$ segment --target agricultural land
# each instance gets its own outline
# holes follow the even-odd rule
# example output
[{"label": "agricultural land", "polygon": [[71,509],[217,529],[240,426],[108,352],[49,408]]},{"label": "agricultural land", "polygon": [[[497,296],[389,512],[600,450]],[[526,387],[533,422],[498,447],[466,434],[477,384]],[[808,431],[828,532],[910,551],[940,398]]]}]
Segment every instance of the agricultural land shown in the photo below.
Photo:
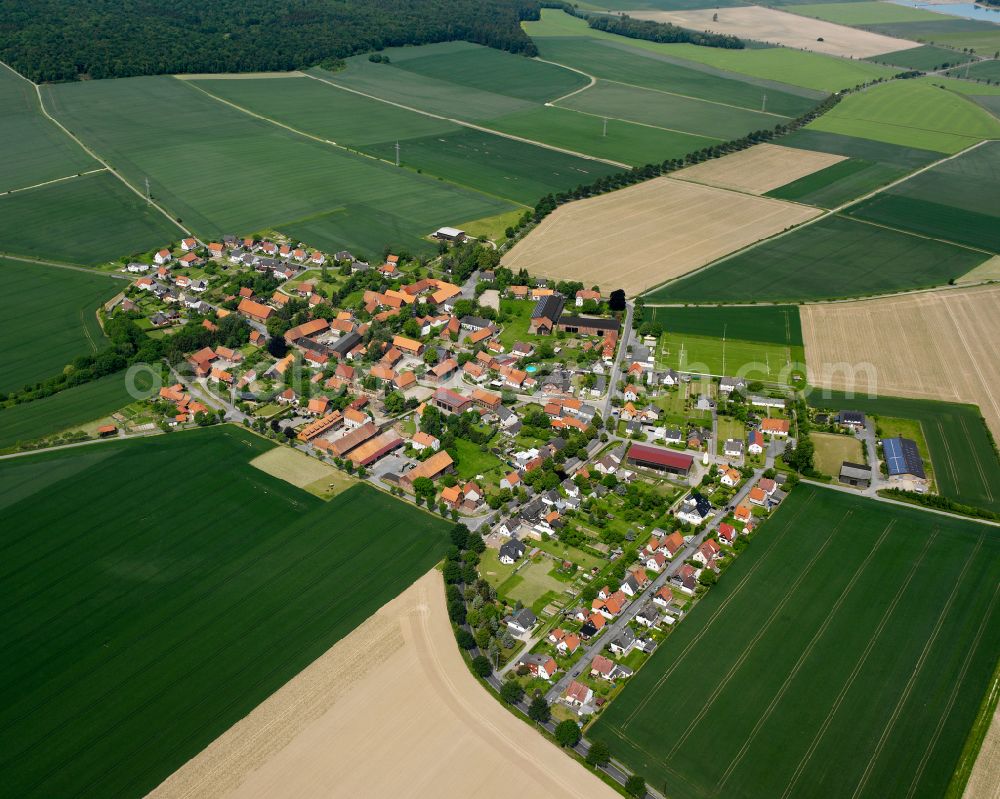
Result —
[{"label": "agricultural land", "polygon": [[0,272],[6,279],[6,289],[0,297],[0,336],[7,359],[7,365],[0,379],[0,391],[19,389],[37,379],[42,379],[60,370],[76,356],[85,353],[94,353],[105,346],[106,341],[97,317],[97,308],[128,284],[103,275],[55,268],[28,262],[0,259]]},{"label": "agricultural land", "polygon": [[[14,601],[4,608],[4,637],[12,651],[4,670],[5,788],[19,795],[86,793],[98,784],[106,797],[146,793],[417,578],[444,553],[446,524],[360,485],[326,503],[247,465],[272,445],[254,435],[229,427],[156,439],[39,455],[3,463],[5,584]],[[139,472],[184,477],[144,491],[118,477]]]},{"label": "agricultural land", "polygon": [[[886,796],[904,787],[916,796],[944,796],[996,661],[991,642],[1000,633],[997,540],[988,526],[885,505],[821,488],[800,486],[725,577],[588,731],[589,737],[606,743],[623,762],[674,797],[696,797],[719,791],[735,796]],[[774,579],[790,561],[798,565],[785,579]],[[665,737],[662,724],[665,712],[676,722]]]},{"label": "agricultural land", "polygon": [[[806,207],[662,177],[628,189],[559,208],[541,223],[538,229],[511,250],[502,262],[513,269],[528,267],[541,276],[582,280],[587,286],[602,281],[612,260],[627,250],[630,261],[615,268],[618,284],[631,295],[682,275],[741,248],[815,217],[819,211]],[[665,215],[672,221],[668,227],[662,223]]]},{"label": "agricultural land", "polygon": [[823,171],[845,160],[846,156],[768,144],[760,144],[748,149],[686,168],[675,174],[675,178],[758,195],[767,194],[774,196],[774,190],[818,172]]}]

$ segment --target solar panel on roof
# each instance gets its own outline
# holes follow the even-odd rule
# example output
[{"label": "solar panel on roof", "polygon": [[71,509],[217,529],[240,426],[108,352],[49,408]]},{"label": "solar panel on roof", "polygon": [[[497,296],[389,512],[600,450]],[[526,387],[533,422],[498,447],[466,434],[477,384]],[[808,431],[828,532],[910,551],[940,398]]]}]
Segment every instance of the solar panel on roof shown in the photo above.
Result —
[{"label": "solar panel on roof", "polygon": [[925,478],[922,460],[915,442],[909,439],[899,437],[883,439],[883,451],[885,456],[888,472],[890,476],[909,474],[919,478]]}]

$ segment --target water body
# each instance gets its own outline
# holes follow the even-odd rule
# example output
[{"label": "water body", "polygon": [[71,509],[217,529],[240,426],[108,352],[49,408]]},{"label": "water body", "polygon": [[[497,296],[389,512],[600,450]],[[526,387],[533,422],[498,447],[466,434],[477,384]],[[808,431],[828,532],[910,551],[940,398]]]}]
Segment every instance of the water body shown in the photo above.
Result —
[{"label": "water body", "polygon": [[896,4],[921,9],[941,14],[976,20],[991,22],[995,24],[1000,24],[1000,7],[993,8],[972,3],[944,4],[935,4],[923,2],[916,0],[890,0]]}]

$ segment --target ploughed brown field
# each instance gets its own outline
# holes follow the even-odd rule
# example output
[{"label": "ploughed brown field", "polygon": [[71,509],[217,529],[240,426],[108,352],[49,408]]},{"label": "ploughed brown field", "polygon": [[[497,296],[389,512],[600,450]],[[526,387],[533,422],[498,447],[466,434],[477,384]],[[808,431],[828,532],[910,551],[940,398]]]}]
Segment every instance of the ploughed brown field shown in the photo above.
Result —
[{"label": "ploughed brown field", "polygon": [[800,149],[765,143],[720,158],[703,162],[676,172],[673,177],[707,185],[757,195],[761,195],[844,160],[844,156]]},{"label": "ploughed brown field", "polygon": [[760,6],[731,7],[681,11],[629,11],[629,16],[669,23],[694,30],[707,31],[838,56],[861,58],[918,47],[918,43]]},{"label": "ploughed brown field", "polygon": [[784,201],[744,194],[664,176],[615,192],[561,206],[502,258],[503,264],[515,270],[525,267],[533,274],[550,278],[582,281],[585,286],[599,285],[605,291],[622,288],[631,296],[692,271],[733,252],[820,215],[820,210]]},{"label": "ploughed brown field", "polygon": [[155,799],[222,797],[385,797],[420,796],[465,799],[471,797],[560,799],[580,796],[613,799],[619,795],[521,720],[514,717],[472,677],[457,648],[447,614],[442,577],[434,569],[383,608],[169,778],[150,795]]},{"label": "ploughed brown field", "polygon": [[997,344],[1000,340],[1000,285],[939,291],[844,303],[805,305],[800,308],[809,384],[843,391],[868,392],[870,386],[880,395],[922,398],[977,404],[994,436],[1000,439],[1000,360],[997,356]]}]

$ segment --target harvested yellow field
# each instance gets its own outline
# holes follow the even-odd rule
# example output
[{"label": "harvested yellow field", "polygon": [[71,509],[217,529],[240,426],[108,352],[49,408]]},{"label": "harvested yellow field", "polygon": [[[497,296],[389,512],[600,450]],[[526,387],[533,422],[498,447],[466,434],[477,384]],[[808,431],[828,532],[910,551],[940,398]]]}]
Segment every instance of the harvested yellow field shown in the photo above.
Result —
[{"label": "harvested yellow field", "polygon": [[321,797],[433,797],[463,799],[470,796],[557,799],[579,797],[616,799],[618,794],[503,707],[474,680],[459,654],[447,615],[442,578],[437,570],[429,572],[184,766],[152,793],[153,799]]},{"label": "harvested yellow field", "polygon": [[844,160],[846,156],[810,151],[771,144],[760,144],[744,150],[683,169],[673,174],[674,178],[756,195],[761,195]]},{"label": "harvested yellow field", "polygon": [[550,278],[580,280],[587,286],[598,285],[606,291],[622,288],[631,296],[685,274],[744,247],[820,215],[820,210],[779,200],[752,196],[666,177],[661,177],[615,192],[561,206],[502,258],[502,264],[515,270],[526,267],[532,274]]},{"label": "harvested yellow field", "polygon": [[[994,713],[988,732],[982,745],[963,795],[963,799],[1000,799],[1000,705]],[[994,693],[1000,689],[1000,685],[994,683],[991,689]]]},{"label": "harvested yellow field", "polygon": [[995,350],[1000,339],[1000,286],[982,287],[932,292],[856,302],[801,306],[801,317],[810,385],[839,390],[970,403],[977,404],[994,436],[1000,439],[1000,394],[995,390],[1000,381],[1000,361]]},{"label": "harvested yellow field", "polygon": [[837,56],[860,58],[917,47],[918,43],[759,6],[731,7],[681,11],[627,11],[631,17],[672,23],[686,28],[729,35]]},{"label": "harvested yellow field", "polygon": [[250,465],[268,474],[300,488],[305,488],[319,481],[327,480],[332,483],[339,480],[341,473],[334,468],[297,450],[284,446],[278,446],[250,461]]},{"label": "harvested yellow field", "polygon": [[956,282],[959,284],[976,283],[984,281],[1000,281],[1000,256],[995,256],[981,264],[971,271],[958,278]]}]

